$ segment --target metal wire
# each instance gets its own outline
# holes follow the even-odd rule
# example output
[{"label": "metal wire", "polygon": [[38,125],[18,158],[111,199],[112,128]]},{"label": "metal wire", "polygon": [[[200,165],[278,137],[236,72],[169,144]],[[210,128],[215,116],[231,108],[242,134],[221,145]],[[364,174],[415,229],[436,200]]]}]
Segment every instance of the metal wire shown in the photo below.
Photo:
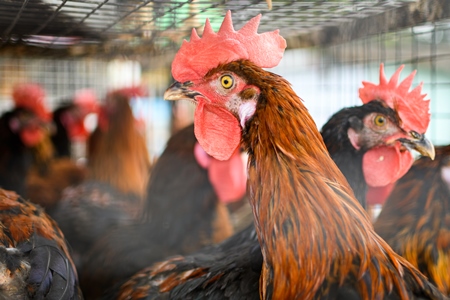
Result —
[{"label": "metal wire", "polygon": [[[369,0],[350,0],[328,1],[321,0],[299,1],[273,1],[271,11],[264,0],[217,0],[213,1],[173,0],[46,0],[22,1],[0,0],[0,19],[1,45],[31,45],[46,49],[67,49],[74,46],[78,47],[77,53],[105,55],[109,50],[111,55],[119,55],[126,52],[144,52],[163,53],[177,48],[180,42],[188,36],[192,27],[201,29],[205,19],[209,17],[214,29],[218,28],[227,10],[232,10],[235,27],[239,28],[252,17],[260,13],[263,14],[260,27],[260,32],[278,29],[285,38],[292,38],[292,42],[288,43],[293,48],[344,42],[354,38],[395,30],[415,22],[423,22],[431,18],[440,19],[450,16],[447,11],[446,0],[393,0],[389,1]],[[427,6],[415,4],[433,1],[442,7],[442,14],[420,8]],[[79,46],[87,46],[83,52]],[[70,55],[70,50],[64,55]]]}]

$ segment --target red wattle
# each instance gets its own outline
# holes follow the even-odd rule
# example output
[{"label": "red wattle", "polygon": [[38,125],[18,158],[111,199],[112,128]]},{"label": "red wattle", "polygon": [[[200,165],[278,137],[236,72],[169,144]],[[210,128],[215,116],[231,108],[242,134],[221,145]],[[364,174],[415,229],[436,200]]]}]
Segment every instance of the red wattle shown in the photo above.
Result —
[{"label": "red wattle", "polygon": [[225,161],[222,161],[212,158],[208,170],[209,179],[220,201],[224,203],[230,203],[241,199],[245,195],[247,178],[245,166],[240,154],[239,149],[237,149],[229,160]]},{"label": "red wattle", "polygon": [[391,193],[393,189],[395,186],[395,182],[389,184],[385,186],[375,187],[369,186],[368,189],[366,196],[366,201],[368,205],[374,205],[379,204],[383,205]]},{"label": "red wattle", "polygon": [[44,135],[44,133],[42,129],[38,128],[28,128],[26,129],[25,129],[20,132],[20,136],[23,143],[26,147],[32,147],[36,145],[43,139]]},{"label": "red wattle", "polygon": [[240,143],[241,135],[241,131],[239,123],[236,117],[235,117],[224,108],[205,103],[202,99],[198,99],[198,104],[195,111],[194,126],[195,135],[199,143],[205,151],[205,152],[219,160],[226,160],[230,158],[238,147]]},{"label": "red wattle", "polygon": [[400,143],[395,146],[391,147],[386,146],[373,149],[366,152],[363,158],[363,171],[366,183],[370,186],[375,187],[385,186],[396,181],[404,175],[411,167],[414,161],[412,154],[408,151],[400,152]]}]

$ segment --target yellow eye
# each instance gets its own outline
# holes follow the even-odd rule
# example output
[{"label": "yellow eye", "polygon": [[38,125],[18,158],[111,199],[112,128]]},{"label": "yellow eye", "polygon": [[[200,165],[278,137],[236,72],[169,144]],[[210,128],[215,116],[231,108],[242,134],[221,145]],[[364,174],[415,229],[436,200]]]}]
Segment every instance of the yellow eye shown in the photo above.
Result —
[{"label": "yellow eye", "polygon": [[377,115],[374,120],[375,125],[376,125],[380,127],[385,125],[386,121],[385,117],[381,115]]},{"label": "yellow eye", "polygon": [[223,75],[220,79],[222,86],[226,89],[228,89],[232,87],[234,83],[234,82],[233,78],[229,75]]}]

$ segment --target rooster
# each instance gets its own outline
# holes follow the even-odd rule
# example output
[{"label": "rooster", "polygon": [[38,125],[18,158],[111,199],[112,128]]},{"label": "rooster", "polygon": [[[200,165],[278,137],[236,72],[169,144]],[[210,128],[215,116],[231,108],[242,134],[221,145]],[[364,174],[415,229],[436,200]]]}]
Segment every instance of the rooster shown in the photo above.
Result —
[{"label": "rooster", "polygon": [[[386,186],[394,183],[409,170],[414,160],[412,154],[406,149],[413,149],[424,155],[434,158],[434,147],[424,135],[430,122],[429,107],[429,101],[424,101],[425,94],[421,94],[422,83],[410,92],[408,92],[416,72],[411,73],[404,81],[398,83],[399,76],[404,66],[400,66],[389,81],[385,77],[383,64],[380,64],[380,85],[367,82],[363,82],[364,87],[360,89],[360,97],[364,104],[356,107],[345,108],[334,114],[322,128],[321,133],[327,148],[332,158],[348,181],[356,197],[363,207],[366,208],[366,195],[369,187]],[[408,128],[409,124],[402,122],[402,118],[412,113],[417,114],[423,117],[413,130]],[[407,138],[399,138],[404,132],[408,132]]]},{"label": "rooster", "polygon": [[112,230],[95,244],[91,251],[85,254],[83,268],[80,272],[81,285],[86,297],[94,299],[115,283],[128,278],[136,272],[168,255],[187,254],[207,245],[220,242],[233,233],[229,215],[225,203],[241,199],[245,194],[246,186],[245,166],[238,150],[229,161],[219,161],[207,155],[196,141],[193,124],[183,129],[171,137],[166,148],[152,170],[147,193],[145,222]]},{"label": "rooster", "polygon": [[62,198],[53,211],[52,216],[57,221],[73,249],[73,257],[78,270],[81,266],[81,256],[111,228],[131,223],[139,217],[143,207],[143,202],[150,166],[148,153],[144,137],[137,129],[129,102],[130,95],[120,90],[108,95],[105,105],[101,109],[99,119],[99,125],[89,139],[88,162],[88,173],[86,181],[75,187],[70,187],[65,190]]},{"label": "rooster", "polygon": [[62,233],[55,222],[45,214],[42,208],[22,199],[14,192],[0,189],[0,221],[2,225],[0,229],[0,299],[83,299],[82,295],[78,286],[77,274]]},{"label": "rooster", "polygon": [[436,158],[433,162],[430,158],[423,157],[416,161],[407,174],[398,181],[385,204],[374,226],[377,233],[388,242],[395,251],[404,257],[424,274],[446,295],[450,295],[450,222],[448,217],[450,213],[450,146],[436,147]]},{"label": "rooster", "polygon": [[51,117],[51,115],[45,105],[45,91],[40,85],[33,83],[24,83],[16,86],[13,91],[13,98],[15,106],[13,110],[5,113],[0,118],[0,187],[15,191],[21,195],[25,195],[26,175],[36,158],[38,146],[45,137]]},{"label": "rooster", "polygon": [[[193,29],[190,42],[184,42],[172,65],[172,74],[177,81],[165,92],[165,100],[187,100],[197,103],[194,120],[196,137],[207,153],[219,159],[227,159],[241,143],[249,155],[248,170],[248,190],[255,221],[255,229],[261,248],[263,263],[259,278],[259,297],[266,299],[446,299],[415,267],[394,252],[375,232],[365,212],[354,196],[345,178],[331,159],[313,120],[289,83],[279,76],[262,69],[275,66],[282,57],[286,44],[284,39],[275,32],[256,34],[260,16],[256,17],[236,32],[233,28],[229,11],[218,33],[214,33],[208,20],[201,39]],[[180,299],[196,299],[202,296],[215,297],[203,291],[220,280],[220,289],[225,292],[222,298],[249,299],[248,290],[255,287],[247,285],[249,278],[230,273],[217,275],[214,255],[207,255],[194,259],[177,257],[157,264],[134,277],[121,288],[119,299],[171,298]],[[242,253],[227,253],[236,259],[228,263],[228,268],[240,269]],[[211,262],[211,268],[196,267],[199,261]],[[410,132],[403,132],[397,139],[408,138]],[[251,265],[251,257],[247,253],[245,265]],[[410,121],[414,118],[409,115],[403,121]]]}]

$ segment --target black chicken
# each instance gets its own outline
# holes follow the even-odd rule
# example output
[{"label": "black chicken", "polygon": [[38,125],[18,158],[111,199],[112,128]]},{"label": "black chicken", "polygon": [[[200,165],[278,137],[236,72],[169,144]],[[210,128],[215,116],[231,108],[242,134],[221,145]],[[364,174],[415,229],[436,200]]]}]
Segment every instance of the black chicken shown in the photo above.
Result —
[{"label": "black chicken", "polygon": [[13,92],[13,98],[15,102],[15,108],[11,111],[4,113],[0,118],[0,187],[15,191],[21,195],[25,195],[26,177],[29,170],[37,158],[36,146],[44,139],[50,119],[50,114],[47,110],[44,103],[45,93],[41,86],[30,83],[17,86]]}]

